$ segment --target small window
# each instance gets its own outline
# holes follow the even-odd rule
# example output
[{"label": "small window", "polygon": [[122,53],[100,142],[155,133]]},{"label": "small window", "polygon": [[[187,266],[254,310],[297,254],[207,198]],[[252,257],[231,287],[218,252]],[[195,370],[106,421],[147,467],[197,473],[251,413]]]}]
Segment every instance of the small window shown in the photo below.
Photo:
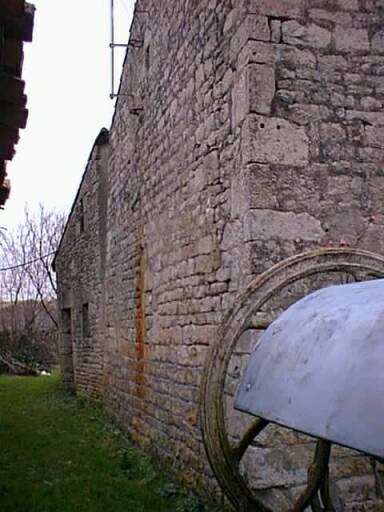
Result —
[{"label": "small window", "polygon": [[79,212],[79,217],[80,233],[83,233],[84,231],[85,226],[84,217],[84,203],[83,199],[80,199]]},{"label": "small window", "polygon": [[83,338],[90,337],[90,333],[89,312],[89,307],[88,303],[84,303],[82,307],[82,334]]}]

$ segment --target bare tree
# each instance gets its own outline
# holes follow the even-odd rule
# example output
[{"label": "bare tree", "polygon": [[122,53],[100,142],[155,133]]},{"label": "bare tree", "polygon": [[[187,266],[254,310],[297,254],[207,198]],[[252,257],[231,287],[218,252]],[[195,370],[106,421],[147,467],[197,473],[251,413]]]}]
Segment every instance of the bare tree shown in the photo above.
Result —
[{"label": "bare tree", "polygon": [[41,204],[38,215],[32,216],[26,208],[25,213],[25,222],[24,226],[26,233],[25,243],[22,247],[23,260],[27,277],[43,308],[55,327],[58,327],[57,320],[48,306],[49,303],[56,298],[57,291],[55,275],[52,269],[52,261],[56,250],[60,241],[65,225],[65,216],[54,211],[47,211]]},{"label": "bare tree", "polygon": [[33,320],[23,318],[26,312],[26,308],[19,308],[18,305],[24,303],[29,300],[32,304],[37,297],[28,279],[23,256],[23,249],[25,241],[25,231],[24,226],[20,226],[15,233],[2,234],[2,238],[0,241],[0,263],[1,269],[0,276],[1,310],[1,326],[3,331],[6,330],[12,333],[17,333],[25,322],[29,323]]},{"label": "bare tree", "polygon": [[7,334],[8,340],[32,339],[39,330],[41,339],[41,331],[53,331],[57,330],[56,297],[56,286],[55,275],[52,270],[52,261],[62,235],[65,224],[65,215],[55,211],[48,211],[41,204],[38,213],[33,215],[26,206],[23,224],[19,225],[17,229],[11,232],[1,231],[0,240],[0,331]]}]

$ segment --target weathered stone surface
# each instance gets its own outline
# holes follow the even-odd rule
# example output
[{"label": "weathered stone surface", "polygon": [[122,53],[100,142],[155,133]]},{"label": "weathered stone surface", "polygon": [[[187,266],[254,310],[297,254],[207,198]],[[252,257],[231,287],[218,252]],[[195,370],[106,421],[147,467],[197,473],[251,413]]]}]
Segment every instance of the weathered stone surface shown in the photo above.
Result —
[{"label": "weathered stone surface", "polygon": [[360,502],[364,503],[365,502],[373,501],[376,497],[374,489],[374,479],[373,475],[369,475],[371,476],[357,477],[339,480],[337,484],[341,494],[342,495],[351,497],[353,501]]},{"label": "weathered stone surface", "polygon": [[242,122],[243,122],[249,113],[250,96],[249,85],[249,72],[248,68],[244,68],[238,75],[235,81],[234,86],[232,92],[232,108],[231,112],[232,118],[232,125],[234,128]]},{"label": "weathered stone surface", "polygon": [[261,41],[270,41],[271,36],[268,19],[266,16],[250,15],[248,19],[249,39],[253,39]]},{"label": "weathered stone surface", "polygon": [[345,26],[352,26],[352,18],[350,13],[344,12],[336,12],[328,10],[320,9],[310,9],[309,12],[310,17],[314,20],[322,20],[329,21],[338,25]]},{"label": "weathered stone surface", "polygon": [[345,128],[341,125],[337,123],[321,123],[320,130],[320,135],[323,142],[335,141],[340,142],[344,141],[346,138],[346,133]]},{"label": "weathered stone surface", "polygon": [[[249,40],[265,42],[269,42],[271,36],[268,18],[266,16],[256,15],[250,15],[243,19],[237,28],[232,17],[234,16],[228,15],[232,24],[232,28],[236,30],[234,36],[231,37],[230,45],[231,49],[231,57],[238,66],[238,55],[243,49],[247,50],[247,44]],[[234,11],[238,14],[236,8]],[[269,44],[267,49],[270,49]]]},{"label": "weathered stone surface", "polygon": [[272,65],[276,62],[276,48],[270,44],[262,42],[251,41],[248,43],[247,49],[249,56],[249,62],[254,63]]},{"label": "weathered stone surface", "polygon": [[264,14],[270,16],[288,16],[293,17],[302,15],[304,11],[305,5],[305,0],[250,0],[248,8],[250,13]]},{"label": "weathered stone surface", "polygon": [[294,20],[283,22],[282,27],[282,39],[284,43],[295,45],[300,45],[318,48],[325,48],[331,43],[331,32],[315,24],[303,25]]},{"label": "weathered stone surface", "polygon": [[346,52],[356,50],[364,51],[368,51],[370,47],[369,41],[368,34],[367,30],[363,29],[346,28],[338,27],[335,30],[335,40],[336,50]]},{"label": "weathered stone surface", "polygon": [[265,489],[272,486],[278,486],[285,485],[284,482],[289,482],[289,486],[297,485],[305,483],[306,479],[306,472],[304,468],[309,465],[313,456],[313,443],[306,445],[300,445],[292,449],[288,447],[282,448],[261,449],[256,447],[251,447],[246,456],[246,460],[250,466],[250,473],[252,480],[252,486],[257,489]]},{"label": "weathered stone surface", "polygon": [[256,112],[262,114],[270,114],[271,107],[275,92],[275,75],[274,68],[270,66],[261,64],[251,64],[241,69],[235,82],[232,93],[232,123],[234,127],[243,122],[250,112]]},{"label": "weathered stone surface", "polygon": [[361,120],[373,125],[384,126],[384,112],[367,112],[362,110],[360,111],[351,110],[346,112],[346,120]]},{"label": "weathered stone surface", "polygon": [[278,54],[278,60],[283,62],[287,64],[292,68],[303,67],[315,68],[317,64],[316,56],[312,52],[308,50],[303,50],[286,45],[279,45],[276,50]]},{"label": "weathered stone surface", "polygon": [[266,65],[251,65],[249,68],[249,73],[250,77],[249,82],[250,112],[254,112],[267,115],[271,113],[272,102],[275,94],[275,73],[274,68]]},{"label": "weathered stone surface", "polygon": [[346,60],[343,56],[335,55],[326,55],[324,56],[319,56],[319,65],[320,69],[324,71],[327,74],[335,71],[336,70],[348,70],[348,64]]},{"label": "weathered stone surface", "polygon": [[384,148],[384,132],[383,128],[374,127],[370,126],[367,126],[365,130],[368,145],[374,147],[380,148]]},{"label": "weathered stone surface", "polygon": [[256,115],[251,115],[247,121],[248,135],[250,142],[249,151],[247,155],[248,162],[268,163],[285,165],[302,166],[308,163],[309,153],[309,141],[304,129],[296,126],[281,118],[269,118]]},{"label": "weathered stone surface", "polygon": [[358,11],[360,7],[359,2],[359,0],[337,0],[337,2],[339,9],[341,9],[349,11]]},{"label": "weathered stone surface", "polygon": [[277,238],[283,240],[287,240],[298,239],[310,241],[321,241],[325,233],[321,227],[320,221],[305,213],[297,214],[290,212],[276,212],[272,210],[255,210],[248,213],[246,219],[245,241],[249,241],[263,239]]},{"label": "weathered stone surface", "polygon": [[281,41],[281,21],[279,20],[273,19],[270,21],[271,31],[271,41],[276,43],[280,43]]},{"label": "weathered stone surface", "polygon": [[382,108],[382,102],[371,96],[369,96],[361,98],[361,108],[367,111],[380,111]]},{"label": "weathered stone surface", "polygon": [[380,30],[374,34],[372,38],[372,50],[377,53],[384,54],[384,30]]}]

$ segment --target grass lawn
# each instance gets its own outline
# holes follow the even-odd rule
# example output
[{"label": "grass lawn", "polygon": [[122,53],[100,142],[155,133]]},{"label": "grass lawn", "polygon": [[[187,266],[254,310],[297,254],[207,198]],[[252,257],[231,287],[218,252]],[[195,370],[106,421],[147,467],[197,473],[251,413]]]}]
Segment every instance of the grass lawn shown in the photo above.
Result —
[{"label": "grass lawn", "polygon": [[107,421],[100,410],[61,392],[58,374],[50,377],[10,377],[0,376],[0,512],[7,512],[160,512],[164,511],[187,512],[205,511],[205,507],[192,498],[181,495],[176,486],[170,482],[144,457],[133,449],[118,430]]}]

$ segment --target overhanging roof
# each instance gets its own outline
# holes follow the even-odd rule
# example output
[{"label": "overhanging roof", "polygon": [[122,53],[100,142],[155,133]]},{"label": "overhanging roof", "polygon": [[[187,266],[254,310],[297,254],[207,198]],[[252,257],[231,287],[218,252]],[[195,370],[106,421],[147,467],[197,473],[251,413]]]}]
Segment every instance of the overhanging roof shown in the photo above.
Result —
[{"label": "overhanging roof", "polygon": [[0,0],[0,206],[3,206],[9,194],[9,184],[5,181],[6,171],[6,162],[13,158],[15,151],[15,146],[19,139],[19,129],[25,128],[28,115],[26,107],[26,97],[24,93],[24,82],[21,78],[23,61],[23,42],[32,40],[34,13],[34,7],[23,0]]}]

